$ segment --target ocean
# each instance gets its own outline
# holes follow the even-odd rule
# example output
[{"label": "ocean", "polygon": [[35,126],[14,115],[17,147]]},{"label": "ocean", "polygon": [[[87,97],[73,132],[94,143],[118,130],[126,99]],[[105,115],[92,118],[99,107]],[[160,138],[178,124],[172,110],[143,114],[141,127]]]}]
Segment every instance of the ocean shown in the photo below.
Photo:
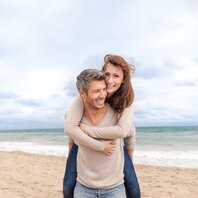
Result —
[{"label": "ocean", "polygon": [[[136,141],[134,155],[134,164],[140,164],[166,166],[192,168],[198,168],[198,126],[179,126],[175,127],[137,127]],[[68,156],[67,138],[64,134],[63,129],[24,129],[22,130],[0,130],[0,151],[23,151],[23,152],[39,154],[61,156]]]}]

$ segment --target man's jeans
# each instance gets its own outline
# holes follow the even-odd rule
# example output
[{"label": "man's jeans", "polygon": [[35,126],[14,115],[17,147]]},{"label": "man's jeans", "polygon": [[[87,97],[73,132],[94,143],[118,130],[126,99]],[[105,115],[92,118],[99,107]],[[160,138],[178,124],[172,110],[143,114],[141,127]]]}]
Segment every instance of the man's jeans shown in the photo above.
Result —
[{"label": "man's jeans", "polygon": [[125,198],[125,189],[123,184],[113,188],[109,189],[103,189],[101,190],[89,188],[83,185],[78,182],[77,181],[74,191],[74,198]]},{"label": "man's jeans", "polygon": [[[77,172],[77,163],[76,165],[77,157],[78,147],[75,143],[72,147],[72,148],[67,159],[67,161],[65,173],[63,181],[63,192],[64,198],[73,198],[74,189],[76,184]],[[139,185],[135,171],[132,160],[131,159],[125,147],[124,150],[124,155],[125,159],[124,164],[124,185],[126,190],[127,198],[140,198],[140,190]]]}]

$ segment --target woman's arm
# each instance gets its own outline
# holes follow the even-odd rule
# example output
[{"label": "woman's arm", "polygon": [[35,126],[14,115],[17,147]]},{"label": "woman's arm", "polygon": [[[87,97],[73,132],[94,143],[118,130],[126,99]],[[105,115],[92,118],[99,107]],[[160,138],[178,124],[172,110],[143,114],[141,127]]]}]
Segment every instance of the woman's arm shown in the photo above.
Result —
[{"label": "woman's arm", "polygon": [[109,127],[91,127],[83,124],[81,127],[86,134],[94,138],[102,138],[111,139],[124,138],[128,136],[130,131],[131,131],[133,135],[133,131],[130,130],[133,129],[133,121],[134,117],[133,114],[134,110],[133,105],[128,106],[130,107],[125,108],[125,109],[117,124],[117,125]]},{"label": "woman's arm", "polygon": [[84,134],[78,126],[82,117],[84,109],[83,102],[80,96],[77,96],[76,98],[68,110],[66,116],[65,115],[64,129],[64,133],[70,137],[80,144],[88,147],[94,149],[92,150],[104,151],[104,143],[100,141],[94,139]]},{"label": "woman's arm", "polygon": [[104,152],[107,155],[111,155],[114,151],[116,149],[116,145],[112,142],[114,141],[99,141],[91,137],[90,137],[84,133],[82,131],[79,127],[79,121],[80,123],[84,111],[84,107],[83,102],[80,96],[78,96],[74,101],[68,110],[68,111],[65,117],[64,127],[64,131],[66,135],[67,135],[75,141],[75,143],[91,148],[91,149]]},{"label": "woman's arm", "polygon": [[135,138],[136,134],[136,130],[134,126],[132,126],[134,127],[130,130],[134,132],[130,133],[132,135],[130,135],[125,138],[124,137],[124,142],[125,148],[126,148],[128,152],[130,157],[131,157],[132,160],[133,158],[133,154],[135,141],[136,139]]}]

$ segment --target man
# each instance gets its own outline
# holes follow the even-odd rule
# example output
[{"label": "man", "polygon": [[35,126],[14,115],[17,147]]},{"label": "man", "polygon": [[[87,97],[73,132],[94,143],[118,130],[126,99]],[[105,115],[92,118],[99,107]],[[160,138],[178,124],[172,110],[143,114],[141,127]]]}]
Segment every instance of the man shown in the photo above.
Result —
[{"label": "man", "polygon": [[[107,155],[103,152],[104,150],[104,140],[97,140],[87,137],[97,142],[97,146],[88,141],[88,144],[85,144],[85,133],[67,133],[79,146],[77,160],[77,183],[74,192],[74,197],[77,198],[87,197],[94,198],[98,197],[105,198],[124,198],[125,196],[124,179],[123,181],[124,173],[123,175],[124,160],[123,145],[121,139],[117,139],[111,142],[115,145],[113,145],[111,155]],[[90,126],[106,127],[116,125],[117,119],[116,113],[112,109],[108,104],[105,104],[106,94],[106,85],[104,79],[104,75],[101,71],[94,69],[89,69],[81,72],[77,78],[77,87],[84,104],[84,114],[81,121],[83,123]],[[94,145],[94,148],[93,148],[89,145]]]}]

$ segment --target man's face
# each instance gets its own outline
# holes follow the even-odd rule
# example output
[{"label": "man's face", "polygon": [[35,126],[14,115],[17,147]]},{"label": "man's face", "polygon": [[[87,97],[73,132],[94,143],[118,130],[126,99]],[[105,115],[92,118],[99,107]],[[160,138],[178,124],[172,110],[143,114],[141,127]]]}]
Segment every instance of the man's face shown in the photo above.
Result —
[{"label": "man's face", "polygon": [[96,110],[104,107],[105,101],[107,94],[106,89],[106,85],[104,80],[96,81],[98,80],[92,80],[94,81],[90,81],[89,86],[87,93],[83,91],[82,91],[81,95],[83,98],[85,105],[90,108],[95,109],[97,109]]}]

